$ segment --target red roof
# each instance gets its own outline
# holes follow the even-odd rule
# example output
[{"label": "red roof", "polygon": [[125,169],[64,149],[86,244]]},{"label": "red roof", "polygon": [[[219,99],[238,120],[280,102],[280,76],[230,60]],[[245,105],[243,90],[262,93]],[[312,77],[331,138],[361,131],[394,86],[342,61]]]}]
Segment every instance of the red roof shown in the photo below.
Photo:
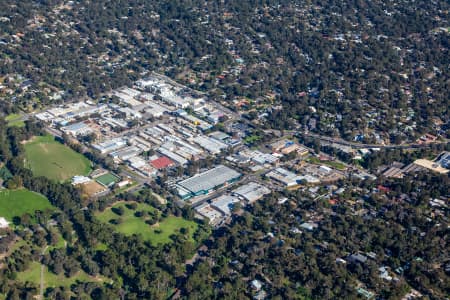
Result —
[{"label": "red roof", "polygon": [[390,188],[380,185],[379,184],[377,188],[379,188],[377,189],[383,192],[389,192],[390,190]]},{"label": "red roof", "polygon": [[159,158],[152,161],[150,163],[154,168],[159,169],[163,169],[174,165],[174,162],[167,157],[163,156],[161,157],[159,157]]}]

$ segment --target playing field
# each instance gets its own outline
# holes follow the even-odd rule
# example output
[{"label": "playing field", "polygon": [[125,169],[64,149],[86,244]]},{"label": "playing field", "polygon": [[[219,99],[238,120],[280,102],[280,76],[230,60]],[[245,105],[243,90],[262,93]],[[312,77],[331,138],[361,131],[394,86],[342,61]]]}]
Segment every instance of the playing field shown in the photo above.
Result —
[{"label": "playing field", "polygon": [[108,187],[114,184],[120,180],[117,176],[111,173],[108,173],[95,178],[96,181],[104,186]]},{"label": "playing field", "polygon": [[190,241],[194,242],[193,237],[194,232],[197,230],[197,223],[185,219],[180,217],[170,216],[166,218],[154,225],[149,225],[145,223],[145,219],[137,217],[133,214],[137,211],[144,211],[153,212],[156,210],[149,205],[141,203],[137,203],[137,208],[133,210],[126,207],[125,203],[121,202],[114,205],[113,208],[123,207],[124,211],[124,215],[120,216],[113,212],[111,208],[106,209],[104,212],[98,214],[97,217],[100,221],[107,223],[111,220],[121,218],[122,222],[117,225],[113,225],[117,231],[126,235],[141,234],[144,240],[150,241],[154,245],[161,243],[164,244],[171,242],[170,236],[179,232],[180,228],[187,228],[189,232]]},{"label": "playing field", "polygon": [[0,191],[0,216],[5,217],[8,221],[12,221],[13,217],[17,216],[19,217],[26,213],[33,215],[36,210],[44,211],[45,209],[49,209],[53,210],[54,208],[47,199],[43,196],[25,189],[11,190],[5,189]]},{"label": "playing field", "polygon": [[39,176],[44,176],[50,179],[61,181],[65,181],[76,175],[85,175],[89,174],[91,167],[90,161],[85,157],[66,146],[58,142],[51,136],[39,136],[24,144],[25,148],[26,158],[25,165],[32,170],[34,175]]}]

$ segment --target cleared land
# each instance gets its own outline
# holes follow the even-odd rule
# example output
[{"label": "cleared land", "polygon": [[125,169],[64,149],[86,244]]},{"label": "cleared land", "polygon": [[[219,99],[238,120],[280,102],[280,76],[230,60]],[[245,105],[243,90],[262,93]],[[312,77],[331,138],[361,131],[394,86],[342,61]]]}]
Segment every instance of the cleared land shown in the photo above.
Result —
[{"label": "cleared land", "polygon": [[92,182],[85,183],[81,185],[81,186],[83,193],[90,197],[107,190],[105,187],[98,183],[94,181],[90,181]]},{"label": "cleared land", "polygon": [[[47,267],[44,267],[44,288],[52,287],[56,287],[63,286],[68,287],[77,281],[84,282],[100,282],[104,279],[90,276],[86,273],[84,271],[80,271],[72,277],[68,278],[63,274],[57,275],[49,271]],[[25,282],[31,282],[38,286],[40,284],[41,266],[40,262],[33,262],[27,270],[23,272],[18,273],[17,277],[20,281]]]},{"label": "cleared land", "polygon": [[25,189],[11,190],[5,189],[7,190],[0,190],[0,216],[5,217],[8,221],[12,221],[13,217],[17,216],[21,216],[26,213],[33,215],[36,210],[40,210],[43,211],[47,209],[53,210],[54,208],[47,199],[43,196]]},{"label": "cleared land", "polygon": [[31,169],[34,175],[39,176],[44,176],[50,179],[61,181],[65,181],[76,175],[87,175],[91,170],[91,165],[89,160],[81,154],[58,142],[51,136],[40,136],[34,138],[25,144],[26,162],[26,166]]},{"label": "cleared land", "polygon": [[[136,203],[137,205],[135,210],[130,209],[125,206],[129,203],[120,202],[102,212],[96,215],[98,219],[103,222],[108,223],[112,220],[121,218],[122,222],[119,224],[113,225],[117,231],[126,235],[141,234],[144,240],[150,241],[153,244],[163,244],[171,242],[170,236],[179,232],[180,228],[187,228],[189,231],[189,237],[192,242],[194,242],[193,237],[194,232],[196,231],[198,226],[195,222],[187,220],[181,217],[169,216],[163,219],[158,223],[154,225],[145,224],[145,218],[137,217],[134,215],[136,211],[146,211],[152,213],[156,211],[154,208],[149,205],[141,203]],[[122,216],[117,215],[112,209],[123,207],[124,212]]]}]

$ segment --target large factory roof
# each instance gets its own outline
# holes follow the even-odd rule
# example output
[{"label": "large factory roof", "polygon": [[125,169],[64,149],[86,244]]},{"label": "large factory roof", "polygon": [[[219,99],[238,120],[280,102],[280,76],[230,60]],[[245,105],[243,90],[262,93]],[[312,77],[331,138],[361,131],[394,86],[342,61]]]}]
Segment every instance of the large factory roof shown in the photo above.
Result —
[{"label": "large factory roof", "polygon": [[234,170],[220,164],[219,166],[204,172],[182,181],[178,183],[178,185],[191,192],[194,194],[206,193],[211,190],[228,182],[238,179],[242,175]]},{"label": "large factory roof", "polygon": [[266,187],[262,185],[255,182],[251,182],[249,183],[234,190],[233,189],[233,193],[238,195],[242,197],[246,200],[251,203],[256,201],[263,197],[265,195],[271,192],[270,191],[267,187]]}]

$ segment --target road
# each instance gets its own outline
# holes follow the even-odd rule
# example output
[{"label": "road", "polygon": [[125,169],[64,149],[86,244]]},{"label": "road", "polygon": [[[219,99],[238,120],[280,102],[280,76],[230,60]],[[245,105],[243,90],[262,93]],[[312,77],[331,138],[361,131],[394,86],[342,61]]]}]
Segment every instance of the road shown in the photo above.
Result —
[{"label": "road", "polygon": [[41,258],[40,275],[40,290],[39,299],[43,300],[44,298],[44,269],[45,267],[43,263],[42,262],[43,254],[44,256],[46,249],[47,251],[48,246],[47,246],[42,250],[40,260]]},{"label": "road", "polygon": [[56,137],[61,138],[62,138],[62,134],[59,130],[49,127],[46,126],[45,129],[46,132]]},{"label": "road", "polygon": [[412,149],[427,148],[433,145],[442,144],[446,144],[450,143],[450,140],[446,139],[443,141],[439,141],[433,142],[426,144],[413,143],[398,145],[366,144],[359,143],[347,141],[340,138],[336,138],[310,133],[302,132],[294,130],[289,131],[285,131],[285,134],[295,134],[317,139],[321,141],[347,146],[356,149],[360,149],[364,148],[371,149],[377,148],[390,149]]}]

